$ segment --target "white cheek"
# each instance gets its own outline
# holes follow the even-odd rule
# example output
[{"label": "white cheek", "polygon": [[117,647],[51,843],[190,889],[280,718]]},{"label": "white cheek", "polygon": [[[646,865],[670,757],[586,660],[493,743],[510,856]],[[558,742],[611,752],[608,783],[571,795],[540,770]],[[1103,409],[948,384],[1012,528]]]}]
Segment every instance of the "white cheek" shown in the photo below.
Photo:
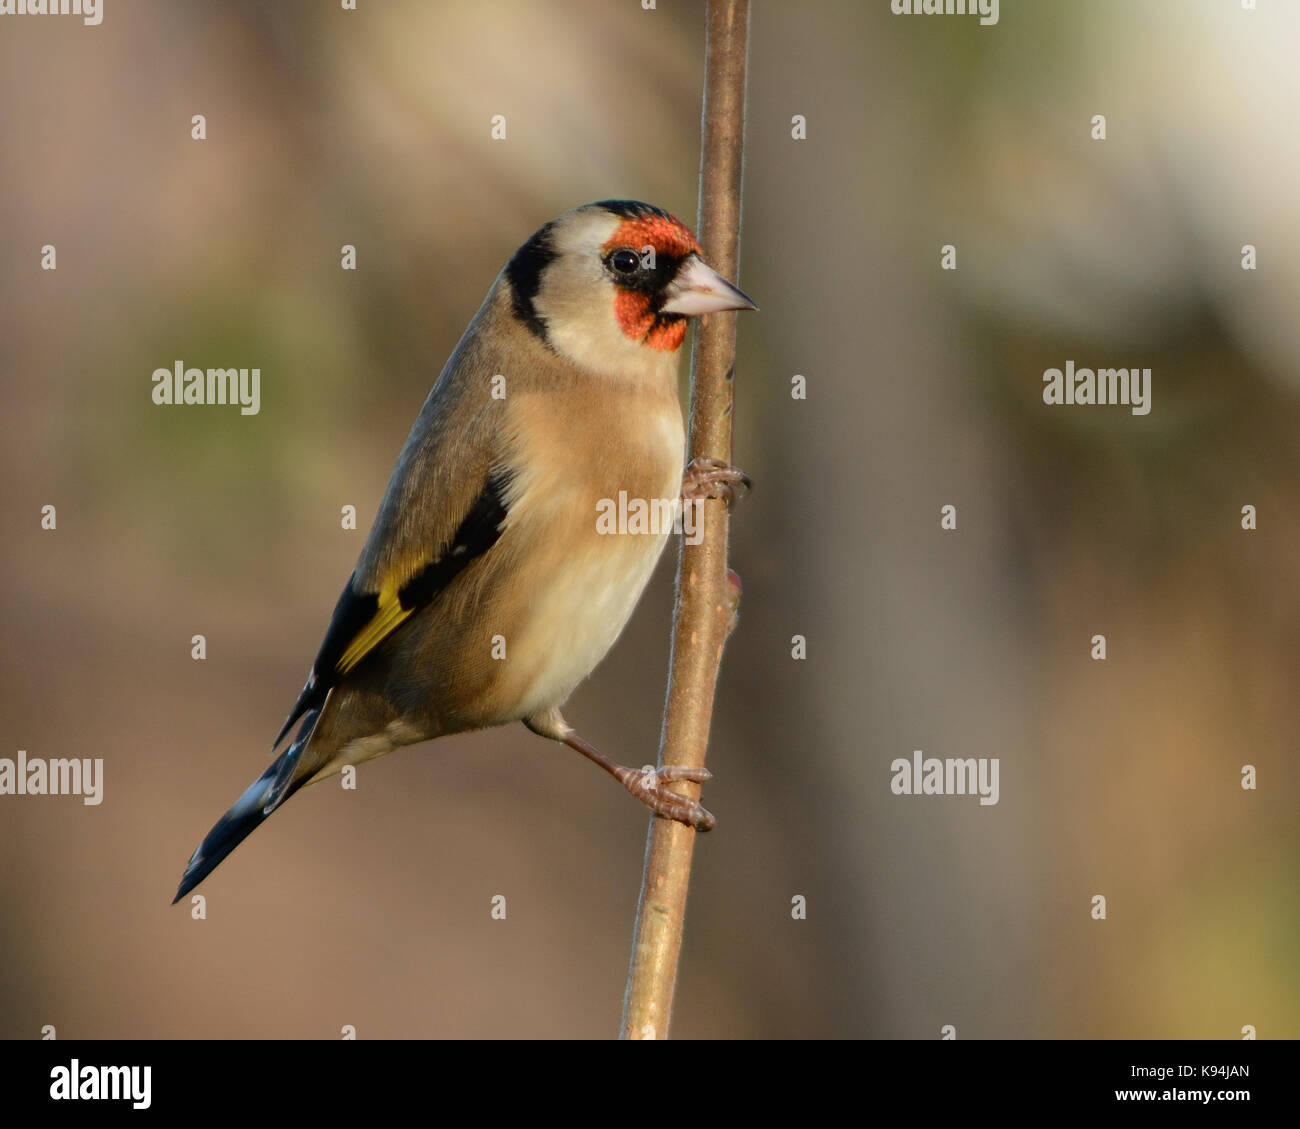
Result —
[{"label": "white cheek", "polygon": [[641,376],[663,356],[676,358],[676,352],[666,354],[651,349],[639,341],[628,337],[619,326],[612,308],[603,313],[594,312],[580,322],[559,318],[548,321],[547,330],[551,342],[558,351],[585,369],[602,374],[622,376]]}]

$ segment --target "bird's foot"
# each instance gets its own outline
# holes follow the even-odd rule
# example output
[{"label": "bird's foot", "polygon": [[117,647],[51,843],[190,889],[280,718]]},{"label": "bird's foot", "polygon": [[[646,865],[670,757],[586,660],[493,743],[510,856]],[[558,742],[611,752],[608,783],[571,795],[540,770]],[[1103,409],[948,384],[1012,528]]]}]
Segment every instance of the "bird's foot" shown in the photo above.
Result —
[{"label": "bird's foot", "polygon": [[691,461],[686,467],[682,483],[682,498],[687,501],[699,499],[723,499],[730,508],[736,499],[736,486],[743,486],[746,493],[752,488],[752,481],[746,473],[722,460],[708,457],[700,457]]},{"label": "bird's foot", "polygon": [[[712,830],[717,820],[697,801],[668,789],[666,785],[681,781],[701,784],[713,777],[707,768],[671,765],[656,770],[652,765],[638,770],[612,761],[565,724],[557,738],[599,765],[621,782],[630,793],[660,815],[703,831]],[[543,728],[534,731],[547,733]]]},{"label": "bird's foot", "polygon": [[708,831],[716,825],[715,817],[697,801],[666,788],[665,785],[680,781],[702,783],[713,778],[708,769],[669,765],[656,770],[651,765],[639,770],[620,766],[614,774],[631,794],[639,799],[658,814],[693,827],[696,831]]}]

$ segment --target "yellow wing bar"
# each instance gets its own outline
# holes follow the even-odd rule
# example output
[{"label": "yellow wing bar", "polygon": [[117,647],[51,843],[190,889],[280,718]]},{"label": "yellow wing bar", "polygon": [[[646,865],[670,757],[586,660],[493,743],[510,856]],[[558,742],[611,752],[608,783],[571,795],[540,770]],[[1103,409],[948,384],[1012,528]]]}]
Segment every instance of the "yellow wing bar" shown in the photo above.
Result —
[{"label": "yellow wing bar", "polygon": [[347,674],[384,639],[413,613],[416,608],[402,608],[397,590],[385,589],[378,595],[378,606],[375,614],[356,635],[339,659],[336,668],[339,673]]}]

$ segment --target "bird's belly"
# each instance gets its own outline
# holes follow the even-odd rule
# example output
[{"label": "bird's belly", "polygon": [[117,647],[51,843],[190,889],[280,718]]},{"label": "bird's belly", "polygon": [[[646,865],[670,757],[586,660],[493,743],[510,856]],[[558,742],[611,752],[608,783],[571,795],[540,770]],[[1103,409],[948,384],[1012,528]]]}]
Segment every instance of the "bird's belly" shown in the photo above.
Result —
[{"label": "bird's belly", "polygon": [[608,652],[629,620],[667,541],[667,533],[609,534],[591,551],[575,557],[547,592],[538,592],[532,615],[520,627],[513,658],[517,664],[512,680],[524,717],[563,703]]},{"label": "bird's belly", "polygon": [[[520,562],[520,588],[509,601],[513,634],[506,642],[508,656],[501,665],[498,700],[518,719],[560,705],[604,657],[629,620],[672,531],[672,509],[680,492],[684,439],[681,415],[674,388],[668,386],[662,398],[640,400],[585,419],[588,435],[575,435],[575,421],[562,416],[543,420],[540,411],[531,412],[526,449],[519,451],[519,496],[503,541],[513,538]],[[575,460],[574,451],[594,453]]]}]

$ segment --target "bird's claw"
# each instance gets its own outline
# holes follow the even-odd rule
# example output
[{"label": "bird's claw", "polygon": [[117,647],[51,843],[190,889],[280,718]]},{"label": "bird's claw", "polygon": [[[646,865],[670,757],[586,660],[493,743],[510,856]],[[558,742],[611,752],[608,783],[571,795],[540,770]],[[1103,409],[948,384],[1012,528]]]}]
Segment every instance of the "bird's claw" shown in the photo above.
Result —
[{"label": "bird's claw", "polygon": [[745,493],[752,489],[752,481],[746,473],[722,460],[709,457],[700,457],[691,461],[686,467],[682,483],[682,500],[711,499],[723,499],[730,509],[736,499],[736,486],[743,486]]},{"label": "bird's claw", "polygon": [[690,826],[699,831],[708,831],[716,825],[715,817],[697,801],[668,789],[664,785],[680,781],[703,783],[713,778],[708,768],[670,765],[658,769],[648,766],[642,770],[626,769],[618,777],[627,790],[658,814]]}]

